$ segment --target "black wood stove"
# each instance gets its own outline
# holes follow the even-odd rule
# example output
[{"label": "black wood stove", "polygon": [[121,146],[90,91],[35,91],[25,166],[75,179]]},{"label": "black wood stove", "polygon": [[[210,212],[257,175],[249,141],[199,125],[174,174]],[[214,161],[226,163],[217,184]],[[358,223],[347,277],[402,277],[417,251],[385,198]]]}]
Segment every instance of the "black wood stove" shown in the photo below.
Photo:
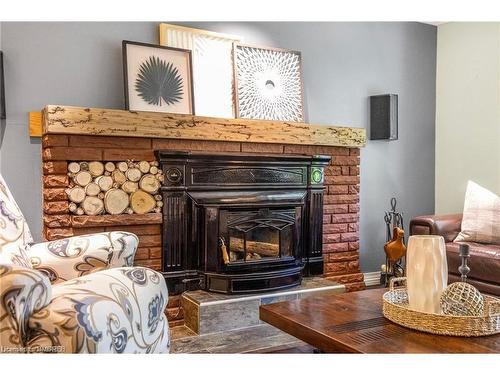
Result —
[{"label": "black wood stove", "polygon": [[323,183],[323,168],[331,160],[329,156],[315,156],[272,154],[173,152],[159,150],[156,154],[165,175],[162,192],[164,202],[162,243],[163,249],[163,271],[171,294],[178,294],[186,290],[201,289],[224,293],[247,293],[280,289],[300,284],[302,275],[323,274],[322,245]]}]

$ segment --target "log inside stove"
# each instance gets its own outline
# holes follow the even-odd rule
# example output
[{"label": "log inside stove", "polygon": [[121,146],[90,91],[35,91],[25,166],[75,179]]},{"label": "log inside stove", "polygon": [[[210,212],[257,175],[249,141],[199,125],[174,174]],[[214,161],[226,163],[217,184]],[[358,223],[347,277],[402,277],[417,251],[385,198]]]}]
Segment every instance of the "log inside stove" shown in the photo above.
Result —
[{"label": "log inside stove", "polygon": [[246,248],[246,256],[245,260],[258,260],[264,257],[271,257],[275,258],[279,257],[279,244],[271,243],[270,242],[252,241],[247,240],[246,243],[243,239],[232,237],[230,239],[230,261],[236,261],[243,260]]}]

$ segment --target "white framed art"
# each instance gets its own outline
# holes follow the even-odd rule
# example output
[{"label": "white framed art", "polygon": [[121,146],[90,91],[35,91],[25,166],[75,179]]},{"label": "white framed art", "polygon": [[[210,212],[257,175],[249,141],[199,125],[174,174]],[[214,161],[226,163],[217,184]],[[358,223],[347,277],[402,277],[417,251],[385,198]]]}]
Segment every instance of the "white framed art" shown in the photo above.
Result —
[{"label": "white framed art", "polygon": [[213,117],[234,118],[236,113],[234,98],[233,49],[233,43],[242,41],[239,36],[162,23],[159,25],[160,45],[191,50],[192,54],[194,94],[194,99],[196,106],[196,115]]},{"label": "white framed art", "polygon": [[301,122],[304,122],[303,99],[302,65],[301,52],[291,50],[276,48],[247,45],[234,43],[234,68],[237,117],[241,118]]}]

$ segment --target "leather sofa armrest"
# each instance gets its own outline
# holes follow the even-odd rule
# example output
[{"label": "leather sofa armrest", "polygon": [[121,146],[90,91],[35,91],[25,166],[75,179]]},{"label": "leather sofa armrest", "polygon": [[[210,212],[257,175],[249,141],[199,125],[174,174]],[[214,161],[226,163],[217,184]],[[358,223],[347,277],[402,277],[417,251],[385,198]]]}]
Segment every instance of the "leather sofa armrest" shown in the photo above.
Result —
[{"label": "leather sofa armrest", "polygon": [[458,214],[436,215],[419,216],[412,219],[410,223],[410,235],[439,235],[443,236],[446,242],[452,242],[457,236],[461,229],[462,213]]}]

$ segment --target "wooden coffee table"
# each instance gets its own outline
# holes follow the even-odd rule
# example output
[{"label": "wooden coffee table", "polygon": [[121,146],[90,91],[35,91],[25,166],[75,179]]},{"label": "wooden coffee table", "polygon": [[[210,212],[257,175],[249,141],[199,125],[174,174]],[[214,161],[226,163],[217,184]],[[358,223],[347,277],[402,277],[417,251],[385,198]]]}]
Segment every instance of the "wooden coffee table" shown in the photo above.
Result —
[{"label": "wooden coffee table", "polygon": [[333,295],[319,296],[260,306],[260,319],[286,332],[327,353],[487,353],[500,353],[500,334],[489,336],[473,338],[465,338],[435,335],[425,333],[405,328],[391,322],[382,316],[382,296],[386,289],[373,289],[364,291]]}]

